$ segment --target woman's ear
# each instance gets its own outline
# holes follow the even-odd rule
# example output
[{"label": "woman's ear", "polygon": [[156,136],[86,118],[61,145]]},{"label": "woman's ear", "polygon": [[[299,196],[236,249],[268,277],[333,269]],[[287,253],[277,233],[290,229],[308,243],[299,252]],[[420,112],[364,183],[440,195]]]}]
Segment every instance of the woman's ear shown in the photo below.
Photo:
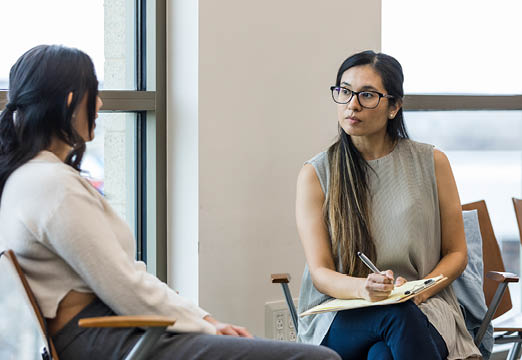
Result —
[{"label": "woman's ear", "polygon": [[73,93],[72,91],[70,92],[69,93],[67,97],[67,106],[69,107],[71,105],[73,97]]},{"label": "woman's ear", "polygon": [[394,119],[397,113],[398,113],[402,106],[402,99],[398,99],[394,104],[389,107],[389,111],[388,118],[390,119]]}]

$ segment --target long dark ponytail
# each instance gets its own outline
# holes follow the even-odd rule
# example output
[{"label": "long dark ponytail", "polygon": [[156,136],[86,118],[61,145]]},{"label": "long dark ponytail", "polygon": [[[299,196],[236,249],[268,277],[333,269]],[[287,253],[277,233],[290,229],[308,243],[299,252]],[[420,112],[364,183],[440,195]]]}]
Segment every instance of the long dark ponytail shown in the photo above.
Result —
[{"label": "long dark ponytail", "polygon": [[[89,56],[79,50],[55,45],[40,45],[29,50],[20,57],[10,70],[9,81],[8,103],[0,115],[0,198],[9,176],[19,167],[34,157],[41,151],[49,148],[54,137],[73,147],[65,162],[79,171],[81,162],[85,149],[85,142],[73,127],[72,120],[74,110],[86,93],[89,129],[90,133],[94,126],[98,83],[92,62]],[[72,101],[68,104],[68,94],[72,92]]]},{"label": "long dark ponytail", "polygon": [[[358,251],[365,253],[371,260],[376,261],[377,255],[370,228],[370,192],[367,173],[371,170],[369,165],[354,145],[350,136],[339,126],[339,138],[328,150],[328,156],[330,167],[330,179],[328,195],[325,200],[324,209],[324,218],[330,230],[334,258],[337,262],[338,269],[351,276],[365,277],[368,273],[368,269],[358,260],[356,255]],[[351,56],[343,62],[338,71],[335,86],[339,86],[343,73],[351,67],[370,64],[380,75],[387,93],[395,97],[389,101],[391,105],[403,98],[403,77],[402,68],[398,61],[391,56],[371,51],[365,51]],[[387,127],[387,134],[394,143],[400,138],[408,138],[403,118],[402,107],[393,119],[388,120]]]}]

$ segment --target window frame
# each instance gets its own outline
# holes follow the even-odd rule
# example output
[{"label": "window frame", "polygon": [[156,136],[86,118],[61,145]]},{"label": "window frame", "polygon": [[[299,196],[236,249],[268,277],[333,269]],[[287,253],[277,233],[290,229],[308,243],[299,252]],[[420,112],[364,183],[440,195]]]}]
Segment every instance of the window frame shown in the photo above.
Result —
[{"label": "window frame", "polygon": [[[167,281],[167,237],[166,164],[166,0],[135,0],[136,61],[135,74],[137,79],[136,90],[102,90],[99,94],[104,104],[100,112],[131,112],[136,114],[136,170],[134,175],[136,182],[136,229],[137,259],[147,262],[147,270],[163,281]],[[0,108],[4,109],[8,98],[8,90],[0,90]]]},{"label": "window frame", "polygon": [[453,95],[437,94],[433,95],[419,94],[407,94],[404,98],[404,102],[403,106],[405,111],[431,111],[488,110],[522,110],[522,95],[517,94],[509,95]]}]

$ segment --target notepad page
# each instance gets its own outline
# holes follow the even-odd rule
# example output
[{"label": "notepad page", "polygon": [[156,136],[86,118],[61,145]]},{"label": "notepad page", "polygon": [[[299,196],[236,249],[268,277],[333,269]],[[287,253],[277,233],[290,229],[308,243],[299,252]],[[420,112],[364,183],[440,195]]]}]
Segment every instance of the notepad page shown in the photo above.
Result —
[{"label": "notepad page", "polygon": [[[380,301],[373,302],[362,299],[333,299],[312,308],[302,313],[301,316],[324,312],[340,310],[345,310],[364,307],[380,305],[386,305],[396,303],[402,298],[405,297],[405,292],[414,290],[424,286],[424,283],[429,279],[420,279],[422,280],[411,281],[407,282],[401,286],[395,287],[388,298]],[[437,277],[432,278],[435,282],[441,279],[442,275]]]}]

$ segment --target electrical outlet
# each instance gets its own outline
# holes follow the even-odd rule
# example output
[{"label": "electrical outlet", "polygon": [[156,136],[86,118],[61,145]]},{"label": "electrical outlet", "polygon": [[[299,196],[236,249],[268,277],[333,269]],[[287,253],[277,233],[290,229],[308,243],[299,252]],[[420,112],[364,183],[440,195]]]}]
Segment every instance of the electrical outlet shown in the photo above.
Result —
[{"label": "electrical outlet", "polygon": [[[270,302],[265,303],[265,338],[285,341],[296,341],[297,334],[289,311],[285,300]],[[297,309],[297,299],[293,299],[294,303]]]},{"label": "electrical outlet", "polygon": [[289,336],[288,340],[291,341],[295,342],[296,340],[296,334],[295,330],[290,330],[288,333],[288,338]]}]

